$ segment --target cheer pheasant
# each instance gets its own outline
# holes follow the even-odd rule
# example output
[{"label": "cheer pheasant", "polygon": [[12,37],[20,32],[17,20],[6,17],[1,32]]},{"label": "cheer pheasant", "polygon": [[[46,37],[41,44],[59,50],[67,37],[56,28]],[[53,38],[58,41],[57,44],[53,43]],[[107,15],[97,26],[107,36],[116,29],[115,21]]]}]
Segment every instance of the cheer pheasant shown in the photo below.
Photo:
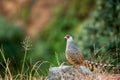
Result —
[{"label": "cheer pheasant", "polygon": [[78,65],[83,66],[85,66],[91,69],[98,68],[108,67],[112,67],[114,65],[108,64],[102,64],[89,61],[85,60],[84,59],[81,53],[77,48],[74,43],[73,40],[72,36],[68,35],[65,35],[67,36],[63,37],[67,39],[66,48],[66,52],[65,50],[66,54],[66,57],[70,64],[72,64],[74,66]]}]

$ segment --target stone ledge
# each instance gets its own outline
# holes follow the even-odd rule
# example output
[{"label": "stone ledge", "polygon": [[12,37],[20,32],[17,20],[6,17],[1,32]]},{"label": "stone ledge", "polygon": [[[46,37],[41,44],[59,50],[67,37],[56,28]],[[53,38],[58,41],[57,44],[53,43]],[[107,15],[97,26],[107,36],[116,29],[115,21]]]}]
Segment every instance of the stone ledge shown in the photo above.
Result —
[{"label": "stone ledge", "polygon": [[92,74],[92,72],[88,69],[83,66],[79,66],[75,67],[71,66],[61,66],[59,67],[54,67],[50,68],[49,73],[49,74],[46,79],[47,80],[76,80],[76,79],[81,77],[82,76],[88,76]]},{"label": "stone ledge", "polygon": [[69,66],[61,66],[57,67],[52,67],[49,69],[49,73],[47,77],[46,76],[46,80],[120,80],[120,74],[114,74],[100,73],[95,73],[90,71],[90,70],[83,66],[75,66],[77,67]]}]

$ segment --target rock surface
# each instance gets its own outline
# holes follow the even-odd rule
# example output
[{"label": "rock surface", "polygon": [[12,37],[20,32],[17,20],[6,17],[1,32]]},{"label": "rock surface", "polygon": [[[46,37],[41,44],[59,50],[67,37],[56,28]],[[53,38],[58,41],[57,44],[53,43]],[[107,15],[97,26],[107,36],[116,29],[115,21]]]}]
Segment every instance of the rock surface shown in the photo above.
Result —
[{"label": "rock surface", "polygon": [[46,78],[46,80],[120,80],[120,74],[114,74],[100,73],[95,73],[90,71],[90,70],[83,66],[74,66],[76,67],[70,66],[62,66],[58,67],[54,67],[50,68],[49,73],[49,74]]},{"label": "rock surface", "polygon": [[54,67],[50,68],[49,73],[49,74],[46,79],[47,80],[77,80],[84,76],[88,76],[92,74],[91,71],[83,66],[78,67],[80,66],[75,67],[71,66],[62,66],[58,67]]}]

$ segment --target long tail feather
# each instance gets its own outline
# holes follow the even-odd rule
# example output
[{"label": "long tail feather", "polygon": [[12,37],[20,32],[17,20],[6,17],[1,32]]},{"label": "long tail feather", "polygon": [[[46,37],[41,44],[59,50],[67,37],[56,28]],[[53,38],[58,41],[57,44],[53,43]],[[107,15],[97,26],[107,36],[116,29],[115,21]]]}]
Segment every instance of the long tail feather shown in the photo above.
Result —
[{"label": "long tail feather", "polygon": [[99,68],[111,67],[115,67],[111,64],[106,64],[98,63],[86,60],[84,61],[84,65],[88,68],[92,69]]}]

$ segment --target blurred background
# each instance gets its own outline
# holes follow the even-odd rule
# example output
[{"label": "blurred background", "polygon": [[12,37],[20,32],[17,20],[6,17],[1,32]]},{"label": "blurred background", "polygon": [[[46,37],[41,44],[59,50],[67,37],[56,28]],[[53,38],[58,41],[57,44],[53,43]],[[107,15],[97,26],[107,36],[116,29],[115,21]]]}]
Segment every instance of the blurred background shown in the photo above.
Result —
[{"label": "blurred background", "polygon": [[[85,59],[102,63],[111,63],[115,65],[117,69],[115,72],[117,73],[120,72],[120,1],[118,0],[0,0],[0,47],[2,50],[7,60],[9,57],[10,63],[11,61],[10,68],[14,74],[20,71],[21,69],[23,59],[25,52],[24,53],[24,48],[22,43],[23,41],[26,37],[30,37],[31,45],[32,45],[27,53],[27,57],[26,59],[25,66],[30,68],[30,67],[38,61],[48,61],[48,63],[44,63],[40,68],[40,74],[45,75],[46,75],[48,71],[50,66],[57,66],[60,64],[67,61],[65,57],[65,53],[66,41],[64,38],[65,35],[68,34],[72,35],[77,46],[82,53],[84,55]],[[3,74],[4,69],[1,64],[0,69],[0,74]],[[0,57],[0,63],[4,64],[4,61],[1,55]],[[57,60],[59,60],[59,64],[58,64]]]}]

